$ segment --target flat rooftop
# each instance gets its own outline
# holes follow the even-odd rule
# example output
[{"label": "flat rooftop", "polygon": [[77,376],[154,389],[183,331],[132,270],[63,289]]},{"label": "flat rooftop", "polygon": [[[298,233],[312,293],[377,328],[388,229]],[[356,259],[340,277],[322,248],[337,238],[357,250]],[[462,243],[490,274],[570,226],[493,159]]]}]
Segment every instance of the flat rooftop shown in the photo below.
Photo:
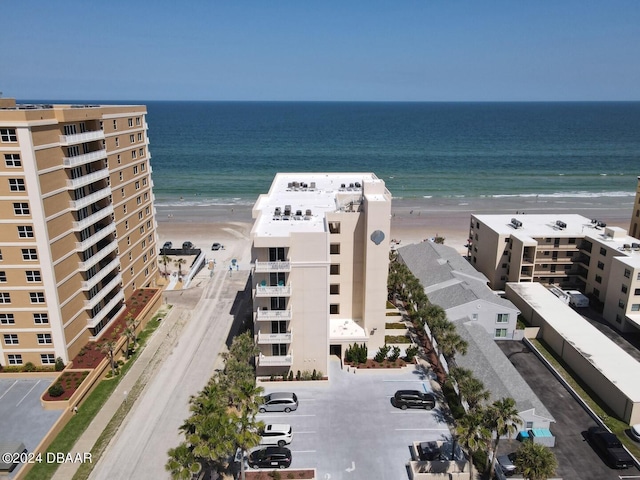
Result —
[{"label": "flat rooftop", "polygon": [[544,319],[551,328],[557,332],[613,384],[633,402],[640,402],[640,363],[617,345],[542,285],[538,283],[508,283],[510,288],[536,310]]},{"label": "flat rooftop", "polygon": [[[358,212],[362,201],[365,183],[384,183],[372,173],[278,173],[275,178],[268,193],[260,196],[253,209],[253,217],[257,220],[253,230],[259,236],[286,236],[292,232],[319,232],[325,230],[325,214],[333,212]],[[370,201],[385,201],[385,194],[374,193],[368,197]]]}]

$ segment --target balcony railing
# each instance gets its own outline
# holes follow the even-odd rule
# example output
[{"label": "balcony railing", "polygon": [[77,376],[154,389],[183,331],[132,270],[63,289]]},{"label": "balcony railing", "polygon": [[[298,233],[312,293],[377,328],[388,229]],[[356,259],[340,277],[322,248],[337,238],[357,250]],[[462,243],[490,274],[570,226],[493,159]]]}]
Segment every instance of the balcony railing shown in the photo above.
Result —
[{"label": "balcony railing", "polygon": [[92,245],[96,244],[97,242],[115,232],[116,232],[116,223],[109,223],[108,225],[101,229],[97,231],[97,232],[81,242],[76,242],[76,251],[83,251]]},{"label": "balcony railing", "polygon": [[84,197],[74,201],[72,199],[70,202],[70,208],[74,210],[79,210],[92,204],[97,202],[102,199],[107,198],[111,195],[111,190],[109,186],[104,188]]},{"label": "balcony railing", "polygon": [[63,145],[69,145],[101,140],[105,139],[104,133],[101,129],[96,131],[92,131],[69,135],[60,135],[60,143]]},{"label": "balcony railing", "polygon": [[87,175],[84,175],[74,179],[67,179],[67,187],[73,189],[88,185],[94,182],[105,179],[109,177],[109,169],[102,169],[95,172],[93,172]]},{"label": "balcony railing", "polygon": [[283,356],[266,356],[261,353],[258,357],[258,366],[291,366],[293,363],[293,355],[291,354]]},{"label": "balcony railing", "polygon": [[258,332],[257,339],[257,344],[271,344],[292,343],[292,332],[282,333],[266,333]]},{"label": "balcony railing", "polygon": [[113,207],[112,205],[108,205],[97,212],[83,219],[84,220],[74,221],[72,224],[73,230],[82,230],[92,225],[102,219],[114,213]]},{"label": "balcony railing", "polygon": [[288,321],[292,319],[292,314],[291,309],[283,310],[272,310],[258,309],[256,312],[256,321],[273,321],[284,320]]},{"label": "balcony railing", "polygon": [[[98,273],[88,280],[82,282],[80,287],[84,290],[89,290],[99,283],[101,280],[114,271],[118,267],[120,259],[116,258],[102,268],[100,270]],[[119,271],[116,276],[121,278]]]},{"label": "balcony railing", "polygon": [[83,271],[87,270],[98,263],[98,262],[106,257],[117,249],[118,245],[115,240],[107,245],[87,260],[83,262],[79,262],[79,270]]},{"label": "balcony railing", "polygon": [[65,157],[63,160],[63,164],[67,167],[73,167],[99,160],[106,159],[107,157],[106,149],[102,149],[88,153],[71,157]]},{"label": "balcony railing", "polygon": [[116,275],[110,282],[101,289],[98,294],[89,300],[84,300],[84,309],[91,309],[96,306],[99,302],[103,300],[105,296],[112,291],[115,287],[120,285],[122,279],[121,275]]},{"label": "balcony railing", "polygon": [[[87,322],[89,327],[94,327],[103,320],[112,309],[120,302],[124,302],[124,293],[121,289],[98,313],[92,318],[88,319]],[[116,316],[126,307],[123,305],[119,312],[117,312]]]},{"label": "balcony railing", "polygon": [[277,296],[282,297],[291,295],[291,286],[269,286],[258,285],[256,288],[256,297],[266,297]]},{"label": "balcony railing", "polygon": [[289,272],[291,268],[290,261],[269,261],[265,262],[255,260],[255,272]]}]

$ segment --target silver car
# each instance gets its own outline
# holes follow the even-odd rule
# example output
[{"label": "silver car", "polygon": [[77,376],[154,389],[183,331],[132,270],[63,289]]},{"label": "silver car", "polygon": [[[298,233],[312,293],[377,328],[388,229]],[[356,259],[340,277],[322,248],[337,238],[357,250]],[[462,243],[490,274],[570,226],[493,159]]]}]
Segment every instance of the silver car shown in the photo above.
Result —
[{"label": "silver car", "polygon": [[268,394],[263,397],[263,402],[259,407],[259,412],[263,413],[266,412],[289,412],[297,410],[298,406],[298,400],[295,393],[285,392],[273,392],[275,393]]}]

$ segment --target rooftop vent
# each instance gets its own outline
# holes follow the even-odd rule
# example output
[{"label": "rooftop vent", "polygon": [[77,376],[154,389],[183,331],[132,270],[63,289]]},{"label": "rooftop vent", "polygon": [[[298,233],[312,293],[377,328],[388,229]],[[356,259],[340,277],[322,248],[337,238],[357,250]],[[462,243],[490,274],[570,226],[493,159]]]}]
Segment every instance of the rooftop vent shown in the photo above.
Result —
[{"label": "rooftop vent", "polygon": [[312,213],[311,209],[306,209],[305,215],[307,216],[311,216],[312,214]]},{"label": "rooftop vent", "polygon": [[511,221],[511,225],[515,228],[517,229],[522,227],[523,223],[515,218],[512,218]]},{"label": "rooftop vent", "polygon": [[360,186],[362,186],[360,182],[356,182],[355,185],[355,187],[360,188],[362,187]]},{"label": "rooftop vent", "polygon": [[565,222],[559,220],[557,221],[556,222],[556,226],[560,229],[566,229],[567,225]]},{"label": "rooftop vent", "polygon": [[342,183],[340,188],[344,189],[345,187],[346,189],[346,184]]},{"label": "rooftop vent", "polygon": [[597,221],[597,227],[602,228],[606,227],[608,225],[605,222]]},{"label": "rooftop vent", "polygon": [[295,215],[298,216],[302,216],[302,210],[296,210],[296,211]]},{"label": "rooftop vent", "polygon": [[285,205],[284,210],[284,215],[289,216],[291,213],[291,205]]},{"label": "rooftop vent", "polygon": [[316,187],[316,182],[310,182],[310,187],[311,189],[315,189]]},{"label": "rooftop vent", "polygon": [[640,243],[632,243],[631,245],[634,250],[640,250]]},{"label": "rooftop vent", "polygon": [[281,215],[281,207],[276,207],[274,213],[274,215],[279,215],[277,216]]}]

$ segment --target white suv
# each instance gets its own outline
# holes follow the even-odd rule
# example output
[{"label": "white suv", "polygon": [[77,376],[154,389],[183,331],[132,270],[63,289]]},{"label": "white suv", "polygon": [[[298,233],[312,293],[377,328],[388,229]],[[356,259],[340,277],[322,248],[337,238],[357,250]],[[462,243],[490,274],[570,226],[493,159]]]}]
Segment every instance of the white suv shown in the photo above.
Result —
[{"label": "white suv", "polygon": [[286,424],[268,424],[259,433],[261,437],[260,445],[276,445],[281,447],[291,443],[293,437],[292,434],[292,429],[290,425]]}]

